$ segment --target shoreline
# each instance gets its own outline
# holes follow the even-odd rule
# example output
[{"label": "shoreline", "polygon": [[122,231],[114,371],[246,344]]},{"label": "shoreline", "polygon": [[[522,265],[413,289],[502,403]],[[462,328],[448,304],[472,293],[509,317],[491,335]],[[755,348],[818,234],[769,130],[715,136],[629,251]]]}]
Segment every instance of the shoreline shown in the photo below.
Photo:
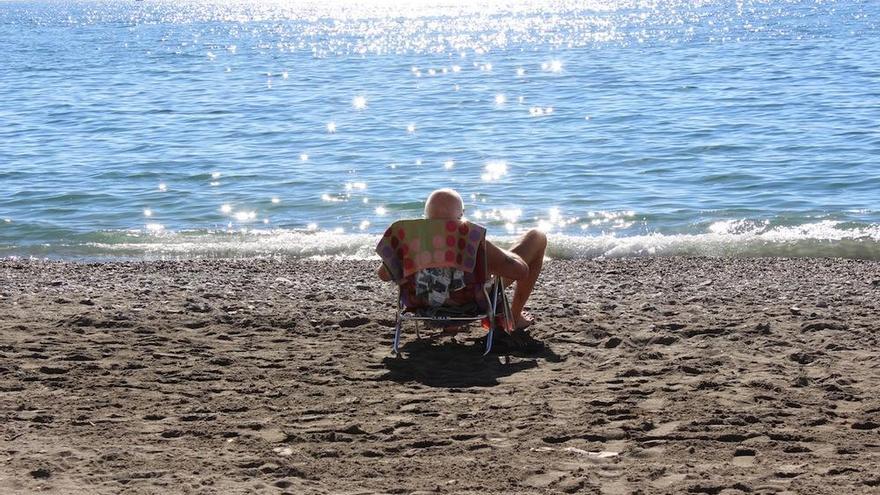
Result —
[{"label": "shoreline", "polygon": [[[265,230],[256,229],[247,231],[164,231],[159,232],[103,231],[51,243],[23,242],[21,237],[0,239],[0,259],[23,259],[92,262],[187,260],[245,260],[253,258],[294,259],[322,259],[332,257],[359,260],[375,259],[375,244],[384,232],[347,232],[274,229]],[[583,232],[576,234],[561,232],[548,234],[548,258],[560,260],[580,260],[666,257],[743,259],[752,258],[791,258],[802,259],[825,258],[858,259],[880,261],[880,226],[874,224],[840,227],[842,222],[823,221],[814,224],[778,226],[762,231],[737,231],[649,232],[624,234],[619,232]],[[489,226],[497,231],[489,238],[500,247],[510,247],[523,232],[497,232],[499,226]]]},{"label": "shoreline", "polygon": [[531,333],[550,349],[538,357],[480,358],[479,329],[452,340],[417,341],[411,327],[403,336],[404,360],[390,359],[394,291],[374,277],[375,261],[262,259],[108,262],[0,260],[0,409],[5,427],[1,437],[0,491],[78,493],[414,493],[578,493],[747,493],[872,493],[880,484],[876,468],[880,461],[880,261],[826,258],[716,258],[651,257],[596,260],[548,260],[528,307],[538,319]]}]

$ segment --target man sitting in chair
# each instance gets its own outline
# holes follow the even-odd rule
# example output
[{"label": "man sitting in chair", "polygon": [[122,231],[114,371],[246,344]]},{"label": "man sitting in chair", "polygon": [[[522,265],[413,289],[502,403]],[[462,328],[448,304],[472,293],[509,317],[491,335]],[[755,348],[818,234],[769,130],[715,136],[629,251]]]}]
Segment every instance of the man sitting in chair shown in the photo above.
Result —
[{"label": "man sitting in chair", "polygon": [[[486,254],[488,270],[491,274],[516,283],[511,304],[511,311],[514,316],[514,330],[523,330],[534,322],[534,317],[524,310],[525,304],[532,292],[541,270],[547,242],[546,235],[534,229],[527,232],[509,251],[501,249],[490,242],[486,241]],[[427,219],[460,220],[465,212],[461,196],[453,189],[438,189],[430,194],[425,205],[425,215]],[[378,277],[384,281],[390,281],[391,277],[383,264],[378,270]]]}]

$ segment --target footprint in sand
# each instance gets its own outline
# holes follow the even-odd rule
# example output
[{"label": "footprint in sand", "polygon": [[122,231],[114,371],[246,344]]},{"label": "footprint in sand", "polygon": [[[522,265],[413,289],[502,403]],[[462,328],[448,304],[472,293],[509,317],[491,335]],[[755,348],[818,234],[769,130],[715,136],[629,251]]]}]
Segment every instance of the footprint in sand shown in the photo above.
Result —
[{"label": "footprint in sand", "polygon": [[69,371],[66,368],[58,367],[43,366],[38,369],[42,374],[55,375],[65,374]]},{"label": "footprint in sand", "polygon": [[754,463],[756,455],[756,451],[752,449],[744,448],[737,448],[734,453],[733,463],[734,465],[743,467],[748,466],[752,466]]},{"label": "footprint in sand", "polygon": [[652,486],[659,489],[667,489],[674,486],[679,484],[687,478],[687,474],[674,473],[659,478],[651,482]]},{"label": "footprint in sand", "polygon": [[568,475],[569,473],[565,471],[548,471],[548,472],[531,475],[524,480],[523,484],[530,487],[540,489],[546,489],[551,485],[560,481]]},{"label": "footprint in sand", "polygon": [[33,478],[38,479],[48,479],[51,475],[51,471],[45,467],[41,467],[34,470],[29,473]]},{"label": "footprint in sand", "polygon": [[353,328],[365,325],[371,321],[365,317],[354,317],[350,318],[344,319],[338,322],[338,325],[342,328]]},{"label": "footprint in sand", "polygon": [[653,429],[649,431],[648,435],[651,437],[664,437],[674,432],[678,429],[682,422],[680,421],[673,421],[656,425]]},{"label": "footprint in sand", "polygon": [[272,443],[278,443],[282,442],[287,439],[287,434],[282,431],[283,430],[272,428],[268,428],[266,429],[262,429],[255,435],[267,442]]},{"label": "footprint in sand", "polygon": [[638,407],[646,411],[658,411],[662,409],[666,406],[667,401],[662,398],[648,398],[638,403]]}]

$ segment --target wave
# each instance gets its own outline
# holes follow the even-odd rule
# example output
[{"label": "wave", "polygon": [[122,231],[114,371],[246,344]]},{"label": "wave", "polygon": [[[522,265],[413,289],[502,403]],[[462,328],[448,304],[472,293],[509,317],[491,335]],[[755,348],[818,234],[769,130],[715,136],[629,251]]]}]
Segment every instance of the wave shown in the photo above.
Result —
[{"label": "wave", "polygon": [[[610,235],[585,236],[550,234],[547,256],[553,259],[613,258],[655,256],[767,257],[836,257],[880,260],[880,224],[855,226],[843,222],[825,221],[795,226],[771,226],[758,222],[732,220],[713,223],[704,233],[659,233],[626,236]],[[91,234],[61,243],[26,246],[0,246],[0,256],[30,256],[56,258],[121,259],[226,258],[266,257],[375,259],[374,248],[379,235],[283,230],[228,232],[206,231],[145,231],[110,231]],[[509,247],[516,241],[515,236],[489,237],[500,246]]]},{"label": "wave", "polygon": [[735,232],[711,232],[700,234],[654,234],[622,237],[612,236],[581,237],[561,236],[552,238],[548,251],[550,257],[564,259],[610,257],[680,256],[739,257],[835,257],[859,259],[880,259],[880,227],[845,229],[830,225],[836,222],[819,222],[821,223],[791,227],[777,227],[763,231]]}]

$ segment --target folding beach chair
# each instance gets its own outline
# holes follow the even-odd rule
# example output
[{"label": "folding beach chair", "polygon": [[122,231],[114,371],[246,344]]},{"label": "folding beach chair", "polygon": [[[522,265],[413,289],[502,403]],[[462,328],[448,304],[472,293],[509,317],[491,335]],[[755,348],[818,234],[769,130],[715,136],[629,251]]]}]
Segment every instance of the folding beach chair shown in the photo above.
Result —
[{"label": "folding beach chair", "polygon": [[430,322],[436,325],[462,325],[481,321],[489,323],[485,355],[491,351],[499,313],[504,332],[510,332],[513,319],[501,278],[489,276],[487,265],[485,227],[464,221],[420,219],[397,221],[386,230],[376,249],[393,281],[399,285],[393,352],[398,355],[403,323],[412,320],[416,322],[417,337],[421,337],[417,328],[421,322]]}]

